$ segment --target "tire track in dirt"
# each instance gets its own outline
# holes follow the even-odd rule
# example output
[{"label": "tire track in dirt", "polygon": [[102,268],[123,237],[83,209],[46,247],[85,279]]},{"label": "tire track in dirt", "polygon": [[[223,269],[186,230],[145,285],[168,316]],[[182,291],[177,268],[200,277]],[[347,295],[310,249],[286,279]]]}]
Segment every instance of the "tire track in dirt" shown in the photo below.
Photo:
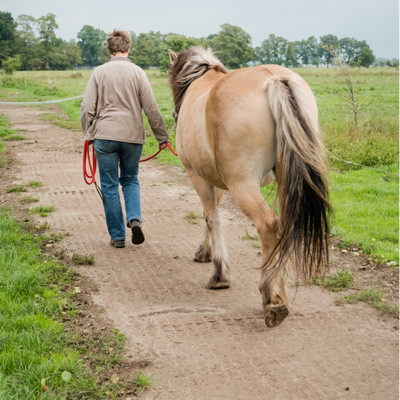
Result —
[{"label": "tire track in dirt", "polygon": [[8,148],[16,157],[15,184],[36,180],[43,181],[43,186],[37,190],[42,205],[55,205],[56,211],[47,218],[53,230],[71,233],[63,242],[69,255],[95,253],[96,264],[79,269],[95,281],[100,290],[94,296],[95,303],[103,307],[107,318],[127,336],[127,357],[151,362],[147,370],[154,378],[153,388],[140,395],[144,399],[270,399],[274,400],[307,399],[398,399],[398,340],[395,320],[379,317],[377,312],[362,304],[336,307],[333,295],[315,286],[289,288],[289,295],[293,300],[290,316],[278,328],[268,329],[264,323],[258,286],[260,257],[249,241],[241,239],[245,232],[255,233],[251,224],[234,206],[229,196],[223,201],[222,208],[232,269],[232,287],[224,291],[210,291],[205,287],[212,270],[212,264],[198,264],[191,260],[203,234],[203,220],[198,224],[190,224],[185,217],[189,212],[202,213],[199,200],[181,170],[151,161],[141,165],[142,208],[146,241],[142,246],[135,247],[128,242],[126,249],[114,249],[109,244],[101,202],[94,188],[85,185],[82,178],[81,163],[82,136],[40,120],[41,111],[27,108],[2,108],[0,112],[8,117],[14,128],[21,129],[28,141],[9,143]]}]

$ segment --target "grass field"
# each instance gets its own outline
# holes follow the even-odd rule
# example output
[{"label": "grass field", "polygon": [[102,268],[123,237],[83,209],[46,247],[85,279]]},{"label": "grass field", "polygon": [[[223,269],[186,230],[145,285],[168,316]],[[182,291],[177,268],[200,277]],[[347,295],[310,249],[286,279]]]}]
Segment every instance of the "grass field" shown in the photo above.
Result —
[{"label": "grass field", "polygon": [[[358,131],[353,126],[351,109],[344,99],[346,89],[343,77],[337,68],[304,68],[296,70],[309,84],[316,96],[319,108],[319,118],[326,146],[330,155],[357,163],[398,174],[398,70],[390,68],[368,68],[354,69],[350,71],[355,88],[356,100],[361,107],[367,106],[360,112]],[[378,172],[339,161],[330,158],[330,196],[334,211],[332,222],[332,233],[341,239],[345,245],[361,248],[366,253],[379,261],[398,261],[398,176]],[[46,100],[73,96],[82,94],[91,71],[72,71],[18,72],[11,79],[3,77],[3,85],[0,89],[0,101]],[[155,69],[147,72],[162,114],[166,122],[167,127],[170,131],[174,122],[171,115],[173,104],[166,76]],[[44,117],[63,127],[79,131],[79,113],[80,99],[60,104],[68,118],[56,117],[50,113]],[[168,151],[163,151],[158,158],[162,161],[178,166],[180,161]],[[153,136],[149,136],[144,150],[145,154],[152,154],[159,148]],[[268,203],[273,204],[274,188],[262,188]],[[174,146],[174,133],[170,139]],[[146,121],[146,129],[150,132],[149,127]]]}]

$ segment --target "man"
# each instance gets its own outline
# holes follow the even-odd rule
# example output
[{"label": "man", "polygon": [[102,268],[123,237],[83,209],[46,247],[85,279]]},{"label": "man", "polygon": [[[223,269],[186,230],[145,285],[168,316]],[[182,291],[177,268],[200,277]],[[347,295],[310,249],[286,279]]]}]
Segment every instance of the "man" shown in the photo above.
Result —
[{"label": "man", "polygon": [[145,138],[142,110],[145,112],[154,135],[158,141],[160,149],[165,149],[169,139],[162,117],[157,105],[149,82],[143,70],[128,59],[131,43],[130,35],[123,31],[115,30],[107,37],[107,46],[111,59],[104,64],[96,68],[90,78],[84,93],[81,109],[81,124],[85,140],[93,142],[99,168],[101,187],[104,197],[104,207],[107,225],[111,240],[111,245],[117,248],[125,248],[125,226],[118,189],[121,184],[125,202],[127,226],[132,230],[132,244],[143,244],[144,238],[141,222],[140,189],[138,178],[139,163]]}]

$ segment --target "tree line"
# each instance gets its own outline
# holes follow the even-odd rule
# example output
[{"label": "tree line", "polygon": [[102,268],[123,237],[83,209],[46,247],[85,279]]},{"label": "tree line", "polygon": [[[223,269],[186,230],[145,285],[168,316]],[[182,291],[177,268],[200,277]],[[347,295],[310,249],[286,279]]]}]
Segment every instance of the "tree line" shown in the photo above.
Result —
[{"label": "tree line", "polygon": [[[340,39],[331,33],[318,38],[313,36],[300,41],[289,41],[282,37],[271,34],[256,48],[251,47],[252,37],[240,27],[223,23],[219,32],[202,38],[188,37],[181,34],[172,33],[164,34],[152,31],[138,34],[131,32],[132,46],[130,57],[135,63],[143,68],[157,67],[165,71],[169,68],[168,50],[182,51],[193,45],[201,45],[212,48],[223,64],[230,68],[235,68],[257,64],[278,64],[290,67],[332,65],[336,54],[345,65],[369,67],[375,60],[375,55],[366,41],[348,37]],[[66,41],[58,37],[55,32],[58,27],[55,14],[50,13],[37,19],[27,15],[20,15],[15,20],[9,12],[0,11],[0,65],[5,69],[35,70],[40,69],[69,69],[79,66],[86,67],[99,65],[109,59],[106,47],[106,33],[102,30],[89,25],[84,25],[77,35],[77,40]]]}]

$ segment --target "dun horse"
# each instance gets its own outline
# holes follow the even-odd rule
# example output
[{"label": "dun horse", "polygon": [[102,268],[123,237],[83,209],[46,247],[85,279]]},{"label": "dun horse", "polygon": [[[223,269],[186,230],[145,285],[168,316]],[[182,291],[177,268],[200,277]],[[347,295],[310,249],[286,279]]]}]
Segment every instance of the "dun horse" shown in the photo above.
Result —
[{"label": "dun horse", "polygon": [[[224,192],[229,190],[238,206],[254,223],[262,243],[263,261],[259,288],[262,295],[266,323],[270,328],[279,325],[289,312],[285,285],[288,261],[292,260],[299,273],[308,278],[328,268],[328,254],[327,237],[329,230],[327,215],[330,207],[327,198],[328,190],[326,181],[325,152],[320,138],[316,101],[309,87],[303,79],[295,73],[279,65],[266,65],[240,69],[229,73],[211,51],[200,47],[193,47],[179,54],[170,51],[170,83],[173,93],[177,123],[176,140],[178,154],[202,203],[206,222],[206,229],[204,238],[195,254],[195,261],[202,262],[214,261],[214,273],[207,284],[210,289],[228,288],[230,284],[228,260],[218,208]],[[260,186],[270,184],[275,178],[278,188],[279,218],[267,205],[260,191]]]}]

